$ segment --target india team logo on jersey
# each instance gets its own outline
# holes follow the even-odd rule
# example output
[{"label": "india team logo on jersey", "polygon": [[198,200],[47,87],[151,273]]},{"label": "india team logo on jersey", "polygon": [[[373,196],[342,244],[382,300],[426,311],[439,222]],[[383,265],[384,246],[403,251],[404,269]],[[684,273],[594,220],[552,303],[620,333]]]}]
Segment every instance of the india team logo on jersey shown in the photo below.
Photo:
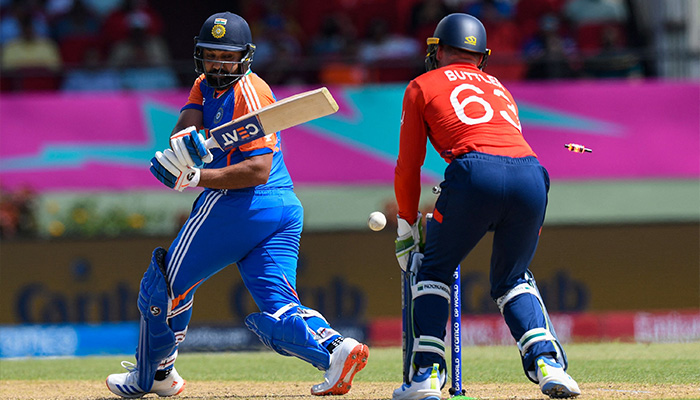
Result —
[{"label": "india team logo on jersey", "polygon": [[224,112],[222,107],[220,107],[217,111],[214,117],[214,124],[219,124],[217,123],[221,122]]}]

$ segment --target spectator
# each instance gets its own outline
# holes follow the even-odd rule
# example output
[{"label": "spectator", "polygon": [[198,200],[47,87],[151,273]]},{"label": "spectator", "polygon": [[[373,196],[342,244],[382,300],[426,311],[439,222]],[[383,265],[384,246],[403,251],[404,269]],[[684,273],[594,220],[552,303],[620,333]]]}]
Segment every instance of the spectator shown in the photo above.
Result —
[{"label": "spectator", "polygon": [[157,36],[163,34],[163,21],[159,14],[149,5],[147,0],[122,0],[122,5],[114,11],[107,15],[103,23],[102,30],[102,35],[104,42],[103,46],[107,51],[118,42],[122,41],[127,39],[131,33],[134,18],[139,18],[146,19],[143,15],[147,16],[148,21],[148,25],[147,29],[149,34]]},{"label": "spectator", "polygon": [[84,0],[73,0],[71,6],[67,11],[56,16],[51,25],[52,36],[56,41],[60,43],[64,40],[75,37],[83,37],[88,36],[93,38],[98,36],[101,28],[101,21],[85,4]]},{"label": "spectator", "polygon": [[[512,1],[506,0],[480,0],[469,4],[465,7],[464,12],[473,16],[481,20],[485,15],[484,9],[489,7],[488,13],[490,14],[497,13],[502,19],[509,20],[513,18],[515,10]],[[487,30],[490,36],[491,32]]]},{"label": "spectator", "polygon": [[159,36],[152,33],[151,25],[152,23],[151,17],[146,13],[138,12],[130,13],[127,19],[128,33],[126,37],[115,43],[110,52],[109,57],[109,65],[116,68],[153,66],[162,66],[167,65],[170,60],[169,52],[165,41]]},{"label": "spectator", "polygon": [[303,71],[298,68],[302,53],[302,48],[300,40],[301,32],[299,25],[283,8],[283,3],[279,0],[269,0],[264,3],[264,14],[253,27],[253,36],[257,37],[254,58],[258,71],[262,71],[268,83],[273,85],[278,84],[296,84],[305,82]]},{"label": "spectator", "polygon": [[43,5],[43,9],[47,16],[49,21],[54,20],[58,16],[65,14],[69,11],[74,4],[74,0],[42,0]]},{"label": "spectator", "polygon": [[290,10],[285,9],[286,2],[282,0],[267,0],[263,2],[263,15],[252,28],[255,30],[260,30],[264,31],[272,29],[278,29],[284,31],[286,35],[292,36],[298,42],[301,38],[302,34],[300,25],[297,20],[291,17],[292,13]]},{"label": "spectator", "polygon": [[104,68],[100,61],[101,57],[98,48],[94,47],[89,49],[83,53],[83,61],[79,63],[79,67],[71,68],[65,71],[64,78],[62,83],[61,90],[68,91],[116,91],[122,89],[121,75],[116,70],[109,68]]},{"label": "spectator", "polygon": [[50,31],[46,16],[40,6],[40,1],[36,0],[13,0],[8,9],[3,11],[4,15],[6,10],[7,14],[0,19],[0,45],[3,45],[10,40],[18,38],[22,33],[22,20],[26,19],[27,15],[31,17],[35,34],[39,37],[49,37]]},{"label": "spectator", "polygon": [[369,80],[376,82],[403,81],[409,81],[424,71],[424,66],[422,62],[416,62],[416,56],[420,54],[424,47],[416,40],[411,37],[390,32],[388,20],[377,18],[372,20],[368,26],[368,32],[366,37],[361,43],[358,53],[359,60],[362,64]]},{"label": "spectator", "polygon": [[371,21],[366,38],[362,42],[359,51],[360,60],[365,63],[372,63],[390,60],[412,60],[422,49],[417,40],[398,34],[390,33],[388,22],[380,17]]},{"label": "spectator", "polygon": [[57,16],[52,25],[52,35],[59,45],[64,64],[68,66],[76,66],[85,61],[86,55],[97,56],[101,59],[101,54],[99,48],[99,35],[101,27],[101,21],[85,4],[84,0],[74,0],[70,8],[62,14]]},{"label": "spectator", "polygon": [[560,14],[562,8],[565,0],[519,0],[515,6],[515,12],[514,19],[519,28],[523,38],[530,38],[535,36],[539,29],[540,19],[546,14]]},{"label": "spectator", "polygon": [[62,66],[62,62],[57,44],[49,38],[42,36],[36,31],[33,16],[28,13],[21,15],[20,24],[20,36],[10,40],[3,45],[2,52],[2,67],[3,71],[18,72],[33,70],[37,70],[54,72],[58,72]]},{"label": "spectator", "polygon": [[[124,0],[84,0],[85,4],[102,20],[106,19],[108,16],[123,6]],[[58,1],[64,1],[62,0],[55,0]]]},{"label": "spectator", "polygon": [[436,25],[443,17],[453,11],[441,0],[421,0],[412,7],[409,28],[409,32],[412,37],[421,42],[426,38],[432,36]]},{"label": "spectator", "polygon": [[619,0],[569,0],[564,6],[563,11],[565,18],[571,23],[574,30],[574,36],[577,42],[578,47],[582,53],[593,54],[599,52],[602,46],[603,31],[610,28],[620,30],[620,40],[626,43],[624,30],[628,19],[628,11],[625,5]]},{"label": "spectator", "polygon": [[127,23],[129,27],[128,36],[115,44],[111,50],[109,57],[109,65],[121,72],[122,85],[124,89],[138,90],[161,89],[177,87],[177,78],[170,66],[170,54],[164,39],[158,35],[152,33],[151,25],[152,21],[148,13],[138,11],[128,14]]},{"label": "spectator", "polygon": [[578,26],[588,24],[612,23],[610,22],[621,23],[627,21],[627,10],[624,4],[619,0],[568,0],[563,7],[564,16],[571,22]]},{"label": "spectator", "polygon": [[597,78],[629,78],[642,76],[642,69],[639,57],[636,54],[625,47],[620,31],[612,26],[608,26],[603,28],[601,35],[602,48],[597,54],[585,60],[583,68],[586,76]]},{"label": "spectator", "polygon": [[312,52],[314,56],[327,59],[341,59],[355,54],[355,43],[357,39],[357,34],[355,26],[346,14],[336,13],[324,17],[320,31],[312,41]]},{"label": "spectator", "polygon": [[303,73],[299,67],[299,62],[302,54],[301,45],[297,39],[286,31],[269,26],[265,26],[254,36],[258,37],[256,45],[257,46],[254,57],[256,64],[266,77],[266,81],[271,85],[282,84],[303,83],[304,80]]},{"label": "spectator", "polygon": [[521,80],[524,76],[526,68],[521,58],[520,52],[522,44],[522,35],[512,16],[512,7],[507,7],[502,0],[492,1],[487,0],[477,4],[479,17],[488,33],[487,44],[489,48],[498,49],[488,58],[489,73],[497,76],[502,81],[508,81]]},{"label": "spectator", "polygon": [[319,66],[317,80],[325,84],[360,84],[366,81],[367,73],[363,66],[356,63],[357,45],[357,32],[354,24],[347,14],[336,13],[324,17],[319,34],[312,39],[312,48],[313,62]]},{"label": "spectator", "polygon": [[560,34],[560,20],[555,14],[547,14],[541,18],[538,33],[524,44],[523,53],[528,66],[525,79],[541,80],[546,79],[564,79],[577,77],[577,50],[576,43],[570,36]]}]

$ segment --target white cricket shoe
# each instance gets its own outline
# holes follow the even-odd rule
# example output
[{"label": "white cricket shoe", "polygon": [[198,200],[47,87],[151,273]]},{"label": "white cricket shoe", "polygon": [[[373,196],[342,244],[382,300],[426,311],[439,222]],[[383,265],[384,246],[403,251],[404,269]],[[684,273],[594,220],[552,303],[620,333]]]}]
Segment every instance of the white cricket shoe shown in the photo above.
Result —
[{"label": "white cricket shoe", "polygon": [[574,379],[565,372],[561,365],[552,359],[544,356],[536,359],[537,380],[538,379],[540,388],[543,394],[547,395],[551,398],[572,398],[577,396],[581,393],[577,383]]},{"label": "white cricket shoe", "polygon": [[173,367],[168,376],[162,381],[155,380],[149,392],[144,391],[137,385],[138,377],[138,373],[134,364],[127,361],[122,361],[121,365],[129,372],[117,374],[112,374],[107,377],[106,382],[108,389],[113,393],[124,398],[139,398],[148,393],[154,393],[161,397],[173,396],[181,393],[184,389],[185,382]]},{"label": "white cricket shoe", "polygon": [[413,377],[410,384],[403,383],[402,386],[395,390],[392,397],[393,400],[441,400],[441,389],[445,382],[446,378],[439,368],[439,364],[435,363],[432,367],[420,368]]},{"label": "white cricket shoe", "polygon": [[366,366],[369,355],[369,347],[351,338],[344,338],[340,345],[331,355],[330,368],[324,373],[324,382],[316,385],[312,385],[311,392],[314,395],[341,395],[346,394],[351,388],[353,376]]}]

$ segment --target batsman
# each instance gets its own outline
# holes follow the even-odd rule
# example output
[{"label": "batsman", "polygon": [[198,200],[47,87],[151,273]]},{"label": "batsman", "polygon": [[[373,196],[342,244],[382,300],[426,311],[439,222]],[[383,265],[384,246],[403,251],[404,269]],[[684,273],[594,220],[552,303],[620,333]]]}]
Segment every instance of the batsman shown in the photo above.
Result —
[{"label": "batsman", "polygon": [[[455,269],[489,230],[494,233],[489,275],[491,296],[498,306],[519,350],[525,375],[551,398],[569,398],[581,394],[578,385],[567,373],[567,357],[557,337],[529,267],[536,250],[548,200],[549,175],[523,136],[516,103],[510,93],[497,78],[483,71],[490,53],[485,28],[476,17],[456,12],[445,17],[438,23],[433,36],[427,39],[426,72],[411,81],[405,91],[401,119],[399,152],[395,173],[395,192],[398,208],[396,254],[401,270],[416,273],[404,301],[410,302],[406,335],[410,344],[405,362],[408,372],[404,382],[393,394],[393,400],[439,399],[446,380],[445,341],[451,288]],[[425,159],[427,140],[447,163],[432,217],[427,223],[426,240],[421,258],[421,215],[418,211],[421,189],[420,171]]]},{"label": "batsman", "polygon": [[[235,264],[245,285],[259,309],[245,318],[245,323],[267,347],[282,355],[297,357],[324,372],[324,381],[310,388],[312,395],[343,395],[351,389],[353,376],[366,365],[369,351],[367,346],[334,330],[319,312],[301,304],[297,291],[297,262],[303,222],[303,211],[284,161],[280,132],[274,132],[236,148],[208,150],[200,129],[207,131],[275,102],[271,89],[251,68],[255,48],[248,23],[240,16],[226,11],[209,16],[202,26],[194,46],[195,81],[170,138],[170,147],[151,159],[151,173],[166,186],[178,191],[194,187],[205,188],[195,201],[190,215],[168,250],[157,248],[141,281],[138,304],[141,315],[139,338],[136,350],[136,363],[121,362],[128,372],[109,375],[105,383],[111,392],[125,398],[138,398],[152,392],[162,397],[177,395],[184,390],[185,382],[174,367],[179,345],[185,338],[193,309],[195,293],[203,283],[228,266]],[[242,364],[238,367],[244,370],[250,366]]]}]

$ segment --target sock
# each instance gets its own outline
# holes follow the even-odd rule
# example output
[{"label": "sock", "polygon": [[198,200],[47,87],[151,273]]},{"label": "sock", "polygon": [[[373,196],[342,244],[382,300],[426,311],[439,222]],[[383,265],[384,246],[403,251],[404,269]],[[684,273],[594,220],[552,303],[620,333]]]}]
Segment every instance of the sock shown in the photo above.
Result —
[{"label": "sock", "polygon": [[432,367],[420,367],[419,369],[418,367],[417,375],[421,375],[425,373],[427,371],[432,369]]},{"label": "sock", "polygon": [[169,369],[165,370],[158,370],[155,375],[155,380],[158,381],[162,381],[168,377],[172,369]]},{"label": "sock", "polygon": [[557,356],[550,353],[542,353],[544,354],[540,354],[537,358],[544,358],[553,363],[559,364],[556,358],[556,357]]},{"label": "sock", "polygon": [[333,354],[334,350],[341,344],[344,339],[345,338],[339,335],[338,335],[328,341],[331,342],[327,345],[324,347],[330,352],[328,353]]}]

